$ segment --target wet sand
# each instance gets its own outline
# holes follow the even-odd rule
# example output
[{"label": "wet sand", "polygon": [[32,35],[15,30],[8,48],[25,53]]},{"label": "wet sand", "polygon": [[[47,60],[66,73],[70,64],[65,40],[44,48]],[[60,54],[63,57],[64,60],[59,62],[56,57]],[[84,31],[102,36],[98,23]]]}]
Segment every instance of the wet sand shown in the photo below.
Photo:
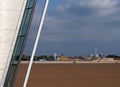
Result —
[{"label": "wet sand", "polygon": [[[120,87],[120,64],[44,64],[34,63],[32,69],[29,80],[27,87]],[[15,87],[22,87],[23,82],[26,70],[27,64],[23,64],[25,63],[21,64],[20,69],[18,73],[17,79],[15,85]]]}]

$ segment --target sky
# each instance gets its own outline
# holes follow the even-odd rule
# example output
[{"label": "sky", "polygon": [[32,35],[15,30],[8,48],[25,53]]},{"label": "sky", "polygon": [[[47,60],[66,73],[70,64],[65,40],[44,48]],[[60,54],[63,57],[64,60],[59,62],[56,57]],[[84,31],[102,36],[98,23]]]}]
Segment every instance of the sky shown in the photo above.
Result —
[{"label": "sky", "polygon": [[[46,16],[42,30],[37,50],[36,55],[54,55],[52,54],[56,53],[59,55],[63,54],[69,56],[79,56],[86,55],[95,54],[95,48],[99,54],[102,53],[103,55],[107,55],[111,54],[120,55],[120,5],[120,0],[50,0]],[[30,55],[31,53],[36,34],[38,28],[40,16],[41,16],[42,8],[44,0],[38,0],[37,3],[36,9],[31,28],[24,53]]]}]

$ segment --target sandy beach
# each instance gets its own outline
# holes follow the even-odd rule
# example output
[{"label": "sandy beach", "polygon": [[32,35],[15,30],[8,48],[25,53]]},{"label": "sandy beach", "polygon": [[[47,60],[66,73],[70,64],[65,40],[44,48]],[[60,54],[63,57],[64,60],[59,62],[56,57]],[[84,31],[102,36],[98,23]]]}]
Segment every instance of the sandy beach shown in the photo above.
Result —
[{"label": "sandy beach", "polygon": [[[27,87],[120,87],[120,63],[116,64],[114,63],[96,64],[92,63],[94,64],[44,64],[34,63],[32,69],[29,80]],[[27,63],[22,63],[20,67],[15,85],[15,87],[22,87],[23,82],[27,66]]]}]

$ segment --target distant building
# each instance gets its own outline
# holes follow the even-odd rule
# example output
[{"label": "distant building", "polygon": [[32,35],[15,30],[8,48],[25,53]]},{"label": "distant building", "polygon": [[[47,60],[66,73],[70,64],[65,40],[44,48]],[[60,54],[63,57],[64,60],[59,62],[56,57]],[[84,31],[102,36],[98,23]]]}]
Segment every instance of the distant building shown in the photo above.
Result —
[{"label": "distant building", "polygon": [[68,61],[69,59],[69,58],[63,55],[62,54],[59,58],[60,61]]},{"label": "distant building", "polygon": [[57,60],[57,55],[58,54],[54,53],[54,60]]},{"label": "distant building", "polygon": [[114,60],[120,60],[120,58],[114,58]]},{"label": "distant building", "polygon": [[103,58],[102,61],[106,61],[110,62],[114,61],[114,58]]}]

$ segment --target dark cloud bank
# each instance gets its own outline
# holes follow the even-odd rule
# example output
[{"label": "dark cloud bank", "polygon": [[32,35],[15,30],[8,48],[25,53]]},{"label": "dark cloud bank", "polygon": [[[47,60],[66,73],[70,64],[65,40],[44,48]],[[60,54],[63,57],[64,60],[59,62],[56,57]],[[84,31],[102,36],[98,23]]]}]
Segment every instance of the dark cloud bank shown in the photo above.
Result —
[{"label": "dark cloud bank", "polygon": [[[81,55],[85,55],[94,54],[94,49],[97,48],[99,53],[101,53],[101,51],[104,55],[111,54],[115,54],[119,55],[120,53],[120,47],[119,42],[120,44],[120,37],[119,39],[120,33],[120,1],[118,0],[103,0],[103,2],[101,2],[101,0],[63,0],[63,3],[58,4],[56,0],[52,2],[51,0],[51,3],[57,3],[57,6],[52,9],[49,7],[48,11],[43,28],[41,35],[40,42],[37,51],[37,55],[46,54],[53,54],[53,53],[69,55],[77,55],[77,56]],[[35,21],[33,24],[30,35],[29,34],[28,46],[29,46],[25,52],[29,54],[30,54],[30,50],[32,49],[32,44],[29,44],[34,40],[33,36],[35,36],[35,32],[37,32],[33,29],[37,28],[36,25],[36,20],[38,20],[38,18],[39,17],[35,16]]]}]

